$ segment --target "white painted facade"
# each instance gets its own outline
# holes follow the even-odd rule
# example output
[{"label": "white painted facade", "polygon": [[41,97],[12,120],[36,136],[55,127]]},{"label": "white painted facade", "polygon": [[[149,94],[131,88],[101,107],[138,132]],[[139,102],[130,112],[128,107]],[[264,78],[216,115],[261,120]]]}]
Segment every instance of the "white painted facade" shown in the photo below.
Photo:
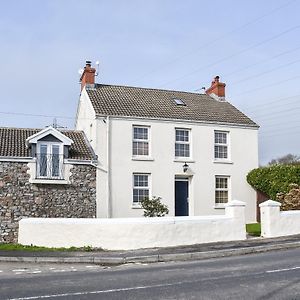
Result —
[{"label": "white painted facade", "polygon": [[[133,204],[133,173],[149,174],[150,184],[150,196],[158,196],[162,198],[162,202],[168,205],[170,211],[169,216],[175,216],[175,177],[181,177],[187,179],[189,183],[189,216],[210,215],[219,215],[224,214],[224,208],[215,205],[215,176],[229,176],[229,199],[243,199],[246,204],[246,223],[254,222],[256,218],[256,192],[246,183],[246,176],[249,171],[258,167],[258,131],[256,127],[233,125],[216,124],[192,121],[135,118],[131,117],[96,116],[86,91],[83,88],[77,112],[76,128],[85,132],[99,160],[97,175],[97,216],[101,218],[111,217],[115,218],[130,217],[140,217],[143,213],[142,209]],[[150,149],[149,157],[137,158],[132,156],[133,125],[149,127]],[[175,159],[175,128],[189,129],[190,135],[190,158]],[[227,160],[219,161],[214,160],[214,134],[215,130],[228,132],[228,146],[229,156]],[[187,172],[182,171],[185,161],[189,166]]]},{"label": "white painted facade", "polygon": [[25,245],[31,245],[50,247],[82,247],[86,246],[99,247],[109,250],[126,250],[157,247],[166,247],[214,242],[227,241],[242,240],[246,239],[245,220],[245,203],[240,201],[234,200],[227,204],[225,208],[225,214],[218,216],[178,217],[150,218],[118,218],[110,219],[38,218],[24,218],[19,223],[19,228],[18,243]]}]

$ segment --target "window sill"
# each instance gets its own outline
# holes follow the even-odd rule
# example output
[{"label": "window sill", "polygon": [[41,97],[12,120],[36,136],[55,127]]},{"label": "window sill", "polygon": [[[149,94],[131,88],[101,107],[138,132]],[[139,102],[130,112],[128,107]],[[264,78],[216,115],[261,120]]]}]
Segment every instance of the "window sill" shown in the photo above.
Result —
[{"label": "window sill", "polygon": [[135,161],[153,161],[155,160],[151,157],[144,156],[146,157],[140,156],[136,156],[138,157],[132,157],[132,160]]},{"label": "window sill", "polygon": [[63,185],[71,183],[67,180],[49,179],[30,179],[29,181],[30,183],[41,184],[54,184]]},{"label": "window sill", "polygon": [[132,207],[130,208],[135,209],[142,209],[142,208],[141,204],[132,204]]},{"label": "window sill", "polygon": [[176,158],[175,157],[174,162],[186,163],[184,162],[189,163],[195,163],[195,161],[193,159],[189,158],[183,158],[179,157],[181,158]]},{"label": "window sill", "polygon": [[225,205],[218,205],[216,206],[212,207],[215,209],[225,209]]},{"label": "window sill", "polygon": [[233,162],[228,160],[213,160],[213,163],[222,164],[233,164]]}]

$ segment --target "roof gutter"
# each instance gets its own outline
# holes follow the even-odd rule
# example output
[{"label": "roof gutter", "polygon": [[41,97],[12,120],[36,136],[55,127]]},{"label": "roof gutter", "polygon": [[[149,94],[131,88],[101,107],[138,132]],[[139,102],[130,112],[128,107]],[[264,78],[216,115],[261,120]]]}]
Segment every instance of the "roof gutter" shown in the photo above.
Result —
[{"label": "roof gutter", "polygon": [[3,162],[22,162],[27,163],[25,162],[30,162],[34,161],[34,158],[32,157],[16,157],[4,156],[0,156],[0,161]]}]

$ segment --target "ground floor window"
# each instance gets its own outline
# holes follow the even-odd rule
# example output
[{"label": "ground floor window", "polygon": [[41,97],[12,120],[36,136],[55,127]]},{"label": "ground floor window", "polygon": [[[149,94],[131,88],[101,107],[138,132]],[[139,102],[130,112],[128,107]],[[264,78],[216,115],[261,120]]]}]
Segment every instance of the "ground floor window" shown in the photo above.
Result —
[{"label": "ground floor window", "polygon": [[150,194],[150,183],[149,185],[150,178],[150,174],[133,174],[133,204],[140,204],[140,202],[146,198],[149,198]]},{"label": "ground floor window", "polygon": [[221,206],[228,202],[229,198],[229,176],[216,176],[215,179],[215,202],[216,206]]}]

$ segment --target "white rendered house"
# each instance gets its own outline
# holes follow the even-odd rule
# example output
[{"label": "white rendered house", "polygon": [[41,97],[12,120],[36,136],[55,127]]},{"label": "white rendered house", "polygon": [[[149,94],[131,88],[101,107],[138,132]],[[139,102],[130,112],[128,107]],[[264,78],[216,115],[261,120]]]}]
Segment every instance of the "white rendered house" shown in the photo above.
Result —
[{"label": "white rendered house", "polygon": [[258,125],[225,100],[225,85],[216,77],[205,94],[134,87],[99,84],[95,84],[95,70],[88,61],[81,78],[82,89],[79,102],[76,121],[76,129],[84,131],[98,158],[97,179],[97,217],[140,217],[143,213],[139,202],[146,197],[158,196],[162,198],[162,202],[169,206],[169,216],[190,216],[220,214],[224,214],[224,204],[230,200],[237,199],[246,202],[246,220],[253,223],[256,219],[256,193],[247,183],[246,176],[249,171],[258,167]]}]

